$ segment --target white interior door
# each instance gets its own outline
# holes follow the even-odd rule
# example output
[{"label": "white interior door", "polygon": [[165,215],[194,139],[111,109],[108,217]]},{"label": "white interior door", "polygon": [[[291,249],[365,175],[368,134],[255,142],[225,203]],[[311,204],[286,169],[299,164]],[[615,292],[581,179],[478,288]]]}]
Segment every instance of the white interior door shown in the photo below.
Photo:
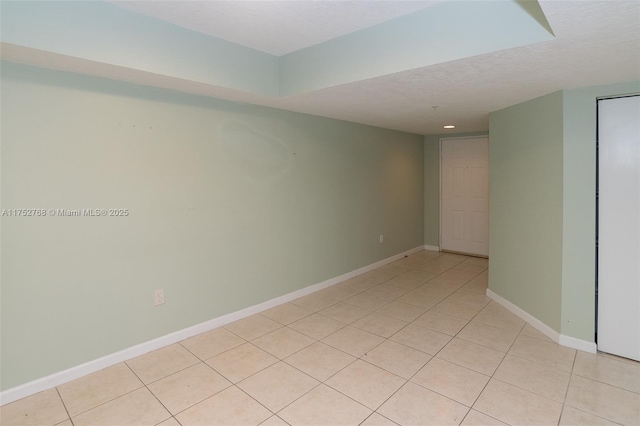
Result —
[{"label": "white interior door", "polygon": [[459,138],[441,139],[441,249],[484,256],[489,256],[489,184],[488,161],[488,137],[475,137],[473,138]]},{"label": "white interior door", "polygon": [[598,238],[598,327],[597,344],[599,350],[640,361],[640,96],[602,100],[598,102],[599,143],[599,199]]}]

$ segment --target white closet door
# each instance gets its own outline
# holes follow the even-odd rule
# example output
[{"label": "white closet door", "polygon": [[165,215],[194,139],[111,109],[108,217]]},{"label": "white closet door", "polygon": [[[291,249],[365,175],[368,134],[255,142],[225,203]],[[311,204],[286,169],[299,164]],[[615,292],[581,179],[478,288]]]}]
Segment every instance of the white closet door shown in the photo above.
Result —
[{"label": "white closet door", "polygon": [[488,238],[489,234],[489,184],[488,161],[488,137],[478,137],[475,138],[441,139],[441,249],[465,253],[488,256],[489,252]]},{"label": "white closet door", "polygon": [[640,96],[602,100],[598,104],[599,142],[599,234],[598,267],[598,327],[597,344],[599,350],[640,361]]}]

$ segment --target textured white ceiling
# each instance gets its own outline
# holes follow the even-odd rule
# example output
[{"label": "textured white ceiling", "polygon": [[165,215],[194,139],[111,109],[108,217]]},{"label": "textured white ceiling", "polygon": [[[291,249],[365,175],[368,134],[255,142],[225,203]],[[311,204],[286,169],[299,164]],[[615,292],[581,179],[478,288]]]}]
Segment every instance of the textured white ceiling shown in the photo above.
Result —
[{"label": "textured white ceiling", "polygon": [[[423,134],[443,133],[443,124],[457,124],[456,132],[487,130],[489,112],[559,90],[640,80],[640,0],[575,1],[543,0],[540,4],[557,38],[551,41],[501,51],[282,98],[272,98],[98,63],[41,52],[3,46],[2,58],[47,67],[72,71],[232,100]],[[251,24],[235,23],[248,41],[241,43],[256,47],[269,27],[289,25],[283,22],[296,21],[303,27],[311,26],[315,19],[307,14],[296,15],[292,12],[285,18],[252,18]],[[321,2],[323,9],[336,8],[335,13],[341,15],[341,22],[353,21],[363,25],[360,15],[348,16],[342,2]],[[260,2],[262,8],[282,10],[284,2]],[[275,51],[284,52],[292,48],[294,41],[286,40]],[[177,6],[189,14],[189,2],[177,2]],[[278,43],[274,36],[269,43]],[[440,105],[434,112],[432,105]],[[339,26],[343,32],[346,24]]]},{"label": "textured white ceiling", "polygon": [[274,55],[279,56],[404,15],[411,13],[443,0],[382,1],[378,0],[355,1],[351,0],[314,1],[310,0],[284,1],[248,1],[244,0],[224,1],[213,0],[133,1],[108,0],[112,3],[124,8],[190,29]]}]

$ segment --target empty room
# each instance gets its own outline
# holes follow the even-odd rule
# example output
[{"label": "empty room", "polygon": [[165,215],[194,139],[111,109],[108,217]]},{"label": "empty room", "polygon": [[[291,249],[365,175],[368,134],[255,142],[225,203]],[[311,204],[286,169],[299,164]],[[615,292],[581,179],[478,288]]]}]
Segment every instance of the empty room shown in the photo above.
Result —
[{"label": "empty room", "polygon": [[215,426],[230,425],[640,425],[640,1],[482,0],[118,1],[0,1],[0,425],[109,425]]}]

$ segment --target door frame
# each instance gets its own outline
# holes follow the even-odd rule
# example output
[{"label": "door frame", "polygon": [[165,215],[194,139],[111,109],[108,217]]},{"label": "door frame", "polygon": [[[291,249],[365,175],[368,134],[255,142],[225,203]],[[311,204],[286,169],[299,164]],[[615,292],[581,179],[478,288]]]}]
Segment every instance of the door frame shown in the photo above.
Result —
[{"label": "door frame", "polygon": [[[439,233],[438,231],[439,239],[438,243],[439,251],[442,251],[442,220],[443,216],[442,211],[442,204],[443,192],[442,185],[443,179],[442,175],[443,171],[442,162],[442,151],[443,141],[448,140],[457,139],[468,139],[487,138],[488,143],[490,136],[488,133],[483,135],[463,136],[455,137],[457,136],[448,136],[439,138],[438,155],[439,153],[439,181],[438,185],[439,191],[439,196],[438,200],[439,206]],[[481,257],[485,257],[480,255],[475,255],[471,254],[471,255]],[[487,164],[488,169],[490,164]],[[490,186],[490,179],[489,181],[489,188]],[[489,216],[491,213],[489,210]]]}]

